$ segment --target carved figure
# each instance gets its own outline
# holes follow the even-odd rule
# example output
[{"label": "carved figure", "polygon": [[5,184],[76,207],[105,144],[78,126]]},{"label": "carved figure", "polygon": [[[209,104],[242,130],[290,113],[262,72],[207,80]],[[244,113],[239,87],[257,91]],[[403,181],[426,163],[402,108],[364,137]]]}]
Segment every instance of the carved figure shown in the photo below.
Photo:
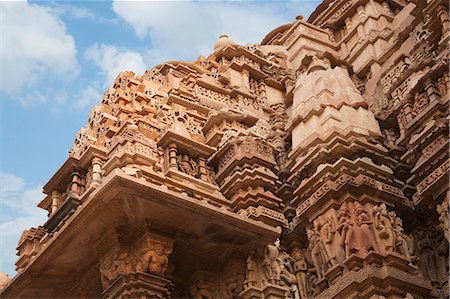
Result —
[{"label": "carved figure", "polygon": [[405,256],[407,259],[411,259],[410,251],[411,251],[408,245],[407,237],[405,236],[402,221],[400,217],[396,217],[395,212],[389,212],[391,222],[393,229],[395,233],[395,247],[396,251]]},{"label": "carved figure", "polygon": [[161,276],[163,276],[166,274],[169,264],[168,256],[170,253],[169,249],[165,250],[165,245],[157,243],[151,246],[149,251],[144,255],[144,259],[147,264],[148,262],[148,269],[149,273]]},{"label": "carved figure", "polygon": [[319,245],[318,237],[314,230],[308,228],[307,233],[307,237],[309,241],[309,245],[308,249],[310,250],[311,258],[315,267],[318,278],[320,280],[324,277],[325,271],[325,265],[326,261],[323,257],[322,252]]},{"label": "carved figure", "polygon": [[281,278],[290,285],[295,284],[296,280],[295,274],[292,264],[293,260],[291,256],[285,252],[281,252],[280,256],[281,264]]},{"label": "carved figure", "polygon": [[294,248],[291,254],[292,257],[294,261],[293,266],[296,279],[297,286],[299,293],[301,299],[306,299],[307,297],[307,274],[308,270],[306,261],[303,253],[301,249],[299,248]]},{"label": "carved figure", "polygon": [[417,114],[419,114],[422,110],[426,108],[429,102],[429,100],[427,95],[424,91],[424,93],[416,93],[414,103],[414,112]]},{"label": "carved figure", "polygon": [[422,265],[421,269],[432,282],[437,282],[437,270],[436,272],[437,267],[435,255],[433,246],[424,228],[419,226],[416,231],[417,244],[419,257],[420,257],[420,261]]},{"label": "carved figure", "polygon": [[438,79],[438,89],[440,93],[441,97],[447,95],[448,91],[449,75],[445,73],[445,74]]},{"label": "carved figure", "polygon": [[371,250],[378,251],[378,247],[376,242],[374,238],[373,232],[371,231],[370,226],[372,222],[369,217],[366,213],[363,206],[358,202],[354,202],[354,207],[356,216],[356,220],[358,252],[359,256],[364,256]]},{"label": "carved figure", "polygon": [[388,218],[388,212],[385,204],[380,204],[382,205],[372,207],[372,213],[374,220],[374,226],[378,239],[380,243],[380,248],[385,252],[393,251],[395,247],[395,241],[394,232],[391,221]]},{"label": "carved figure", "polygon": [[348,205],[344,202],[340,207],[338,211],[339,220],[337,229],[341,235],[341,244],[340,244],[343,249],[345,253],[345,258],[348,258],[351,254],[353,247],[353,241],[355,232],[354,229],[354,223],[350,217],[350,211]]},{"label": "carved figure", "polygon": [[129,273],[132,271],[132,266],[129,260],[129,252],[125,249],[120,249],[122,250],[114,251],[113,255],[103,261],[100,266],[101,278],[102,284],[104,288],[108,287],[113,281],[121,275]]},{"label": "carved figure", "polygon": [[282,262],[280,258],[280,241],[281,240],[277,239],[274,244],[270,244],[266,245],[262,264],[266,281],[273,283],[276,283],[280,281],[281,273],[281,264]]},{"label": "carved figure", "polygon": [[319,292],[318,281],[319,281],[316,270],[314,269],[309,269],[308,272],[308,298],[317,296],[317,295]]},{"label": "carved figure", "polygon": [[325,257],[330,266],[333,266],[337,264],[336,253],[332,246],[333,244],[335,231],[332,220],[329,216],[324,223],[318,225],[319,236],[319,240],[321,244],[324,249],[325,255]]},{"label": "carved figure", "polygon": [[246,276],[246,280],[245,283],[246,287],[250,287],[255,286],[256,282],[256,270],[255,253],[253,252],[248,255],[247,260]]},{"label": "carved figure", "polygon": [[196,177],[198,174],[198,168],[197,164],[187,155],[186,154],[178,156],[178,167],[180,171],[189,175]]},{"label": "carved figure", "polygon": [[439,214],[439,221],[440,221],[439,225],[442,230],[443,230],[445,238],[449,241],[449,236],[450,232],[449,231],[449,201],[450,191],[448,191],[446,197],[442,203],[437,205],[436,209]]},{"label": "carved figure", "polygon": [[397,138],[395,130],[392,128],[388,129],[385,129],[384,131],[386,143],[387,146],[392,149],[397,147],[395,143],[395,142]]}]

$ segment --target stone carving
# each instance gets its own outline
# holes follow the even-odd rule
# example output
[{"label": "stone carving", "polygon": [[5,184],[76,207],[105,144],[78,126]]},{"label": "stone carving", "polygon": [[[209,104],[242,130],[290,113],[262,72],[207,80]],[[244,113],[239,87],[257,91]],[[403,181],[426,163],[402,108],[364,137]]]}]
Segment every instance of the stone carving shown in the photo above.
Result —
[{"label": "stone carving", "polygon": [[439,214],[439,222],[440,220],[439,226],[443,231],[448,242],[449,240],[449,203],[450,191],[447,191],[447,193],[443,202],[442,203],[437,205],[436,209]]},{"label": "stone carving", "polygon": [[330,17],[328,22],[331,23],[338,21],[345,12],[353,5],[353,1],[346,1],[334,14]]},{"label": "stone carving", "polygon": [[336,252],[333,247],[334,237],[336,230],[333,219],[331,217],[327,217],[324,223],[319,223],[317,229],[321,246],[320,247],[324,254],[323,254],[326,259],[325,261],[329,264],[330,267],[335,265],[339,262],[337,262]]},{"label": "stone carving", "polygon": [[404,234],[403,223],[401,219],[401,218],[396,216],[395,212],[392,211],[388,213],[390,217],[391,224],[393,228],[395,235],[395,250],[399,253],[406,257],[408,260],[412,260],[410,246],[408,242],[408,237]]},{"label": "stone carving", "polygon": [[[158,65],[141,75],[122,71],[103,96],[101,105],[92,108],[85,128],[78,132],[68,159],[44,187],[46,196],[38,205],[49,212],[49,219],[42,228],[26,230],[19,243],[17,267],[19,273],[9,285],[0,276],[0,297],[11,298],[27,296],[50,286],[52,297],[127,298],[316,298],[374,297],[401,298],[408,293],[415,298],[448,297],[448,198],[443,199],[447,187],[450,164],[446,150],[448,143],[448,6],[438,1],[369,1],[342,0],[324,2],[307,20],[301,17],[270,32],[261,44],[241,46],[222,36],[213,54],[191,62],[172,61]],[[153,229],[174,233],[142,235],[142,221],[151,217]],[[238,249],[242,256],[235,257],[239,266],[230,266],[231,252]],[[111,233],[112,227],[126,230],[127,234]],[[53,278],[59,272],[63,285]],[[67,248],[58,245],[70,240]],[[73,251],[85,245],[87,250]]]},{"label": "stone carving", "polygon": [[224,281],[226,294],[227,298],[239,298],[239,294],[242,292],[244,287],[246,283],[246,274],[244,261],[240,259],[231,259],[226,267],[224,277]]},{"label": "stone carving", "polygon": [[121,275],[129,273],[132,271],[133,267],[131,263],[130,256],[127,249],[119,249],[114,251],[112,255],[104,259],[104,261],[100,265],[101,279],[104,290],[117,278]]},{"label": "stone carving", "polygon": [[428,28],[428,24],[430,23],[431,19],[430,15],[426,15],[423,22],[419,23],[412,32],[411,34],[413,37],[416,43],[419,43],[423,41],[426,41],[432,33]]},{"label": "stone carving", "polygon": [[157,243],[152,245],[148,248],[148,252],[143,256],[145,263],[144,269],[146,269],[148,263],[148,272],[160,276],[165,276],[167,272],[169,265],[169,261],[168,257],[172,252],[171,248],[166,248],[163,244]]},{"label": "stone carving", "polygon": [[307,297],[307,277],[308,269],[306,260],[304,255],[301,249],[299,248],[294,248],[291,254],[293,261],[294,272],[295,272],[297,286],[299,293],[301,299],[306,299]]},{"label": "stone carving", "polygon": [[[246,278],[244,284],[244,291],[252,288],[263,289],[267,287],[277,288],[286,292],[288,298],[300,298],[300,294],[299,283],[297,282],[297,278],[302,276],[301,271],[306,273],[300,261],[297,261],[297,266],[295,265],[296,261],[287,253],[281,249],[279,239],[272,244],[269,244],[262,248],[252,252],[248,255],[247,260]],[[302,292],[306,292],[303,286]]]},{"label": "stone carving", "polygon": [[397,132],[394,128],[389,128],[391,129],[386,129],[384,130],[385,140],[385,144],[391,149],[396,149],[400,148],[396,145],[396,141],[398,137],[398,133]]},{"label": "stone carving", "polygon": [[378,247],[375,241],[373,233],[370,227],[372,223],[363,206],[358,202],[351,203],[342,203],[338,212],[339,217],[338,230],[341,233],[342,241],[341,245],[344,249],[346,258],[350,257],[350,255],[354,253],[359,256],[363,257],[371,250],[378,251]]},{"label": "stone carving", "polygon": [[154,68],[150,70],[148,70],[146,71],[143,76],[144,80],[148,80],[152,81],[157,82],[164,86],[168,86],[168,82],[166,77],[162,74],[161,73],[158,69]]},{"label": "stone carving", "polygon": [[432,283],[436,283],[438,281],[437,272],[437,267],[436,258],[434,250],[433,245],[425,228],[419,227],[415,233],[417,244],[418,253],[422,267],[421,266],[422,271],[426,276]]},{"label": "stone carving", "polygon": [[441,97],[445,96],[448,94],[449,84],[449,75],[446,73],[439,77],[438,82],[438,89],[440,93]]},{"label": "stone carving", "polygon": [[265,280],[273,284],[279,284],[281,277],[281,270],[282,261],[280,257],[280,241],[278,240],[273,244],[269,244],[265,247],[263,263],[264,275]]},{"label": "stone carving", "polygon": [[177,156],[178,168],[178,170],[191,176],[195,177],[199,177],[199,170],[198,163],[187,155],[185,154],[181,154]]},{"label": "stone carving", "polygon": [[429,103],[429,99],[427,94],[425,92],[421,93],[416,93],[414,101],[414,106],[413,110],[415,115],[417,115],[421,112],[427,107]]},{"label": "stone carving", "polygon": [[328,258],[325,254],[327,253],[320,248],[319,241],[319,237],[316,232],[312,229],[308,229],[310,230],[307,230],[307,236],[309,241],[309,245],[308,249],[310,253],[316,272],[318,279],[321,280],[324,276],[326,268],[326,265]]},{"label": "stone carving", "polygon": [[385,204],[380,204],[382,205],[372,207],[372,213],[374,220],[374,226],[377,238],[380,245],[380,251],[385,252],[393,251],[395,247],[396,243],[395,236],[391,221],[388,217],[388,212]]},{"label": "stone carving", "polygon": [[[143,240],[136,243],[132,246],[120,244],[116,244],[109,252],[101,258],[99,267],[103,289],[107,289],[114,281],[122,275],[128,275],[132,273],[148,273],[158,277],[165,278],[169,276],[169,256],[172,251],[172,246],[168,240],[164,241],[159,237],[148,235],[144,235]],[[126,232],[120,232],[121,239]],[[130,244],[130,241],[125,242]]]},{"label": "stone carving", "polygon": [[250,287],[255,286],[257,281],[256,271],[257,267],[256,262],[256,252],[253,252],[248,255],[247,259],[246,276],[245,284],[247,288]]}]

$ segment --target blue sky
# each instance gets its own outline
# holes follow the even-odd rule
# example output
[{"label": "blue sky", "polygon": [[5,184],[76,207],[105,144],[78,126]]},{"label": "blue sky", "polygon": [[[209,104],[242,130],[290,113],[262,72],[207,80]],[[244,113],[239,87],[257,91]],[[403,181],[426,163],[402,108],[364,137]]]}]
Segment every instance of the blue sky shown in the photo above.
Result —
[{"label": "blue sky", "polygon": [[47,214],[35,206],[43,198],[42,187],[67,158],[68,152],[79,128],[85,125],[91,106],[101,103],[101,95],[111,84],[118,72],[129,69],[141,75],[147,69],[166,60],[192,60],[201,55],[209,55],[219,35],[224,32],[238,44],[257,43],[274,28],[293,21],[298,14],[307,17],[321,1],[234,1],[230,2],[210,1],[42,1],[14,2],[0,1],[0,270],[14,276],[15,248],[23,230],[44,223]]}]

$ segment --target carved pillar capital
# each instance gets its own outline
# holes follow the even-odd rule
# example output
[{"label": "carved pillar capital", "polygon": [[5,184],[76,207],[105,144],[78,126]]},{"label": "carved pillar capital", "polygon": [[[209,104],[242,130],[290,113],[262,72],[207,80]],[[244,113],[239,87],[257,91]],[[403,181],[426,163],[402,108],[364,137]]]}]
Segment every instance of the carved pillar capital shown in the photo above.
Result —
[{"label": "carved pillar capital", "polygon": [[122,241],[122,236],[118,236],[118,240],[115,246],[104,255],[100,262],[100,271],[102,284],[106,298],[166,298],[170,297],[171,281],[169,271],[169,257],[172,252],[173,246],[173,240],[170,238],[145,226],[142,230],[136,233],[137,237],[131,242],[129,237]]}]

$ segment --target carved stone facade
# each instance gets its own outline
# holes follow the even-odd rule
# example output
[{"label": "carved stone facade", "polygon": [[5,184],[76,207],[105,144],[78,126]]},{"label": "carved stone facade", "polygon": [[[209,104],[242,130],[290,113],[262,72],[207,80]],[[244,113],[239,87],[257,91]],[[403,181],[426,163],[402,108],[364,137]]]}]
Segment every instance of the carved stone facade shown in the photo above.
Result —
[{"label": "carved stone facade", "polygon": [[141,75],[123,71],[90,114],[87,125],[78,132],[68,159],[44,187],[45,198],[38,206],[48,211],[49,219],[41,226],[24,231],[18,245],[17,275],[13,278],[0,277],[1,298],[31,297],[60,298],[294,298],[447,298],[449,269],[449,152],[448,2],[435,0],[362,0],[332,1],[324,0],[306,21],[302,17],[269,33],[260,44],[243,46],[235,44],[226,34],[220,37],[211,55],[191,62],[169,62],[161,64]]}]

